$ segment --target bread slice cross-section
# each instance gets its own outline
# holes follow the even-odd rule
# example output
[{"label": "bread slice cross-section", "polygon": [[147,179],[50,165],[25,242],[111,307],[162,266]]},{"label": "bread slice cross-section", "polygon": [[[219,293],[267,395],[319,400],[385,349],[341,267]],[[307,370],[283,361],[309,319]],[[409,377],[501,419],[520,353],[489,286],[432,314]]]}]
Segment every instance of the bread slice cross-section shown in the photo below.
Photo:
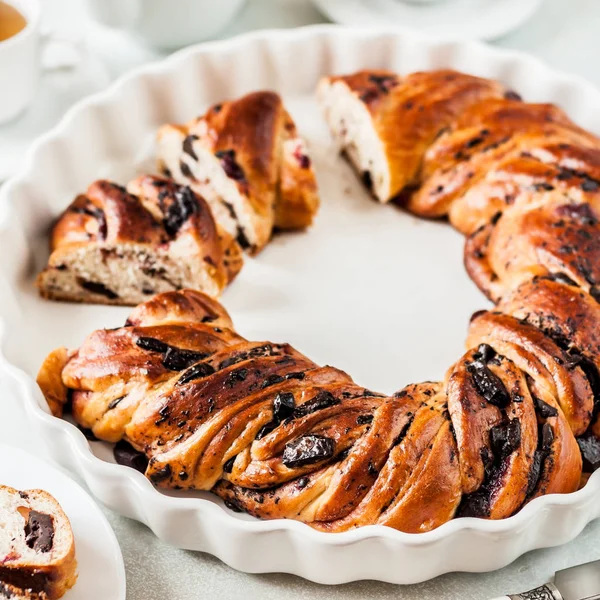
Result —
[{"label": "bread slice cross-section", "polygon": [[0,571],[0,598],[24,598],[44,600],[52,600],[62,597],[75,583],[77,578],[74,537],[69,520],[56,500],[48,493],[42,490],[19,491],[7,486],[0,486]]},{"label": "bread slice cross-section", "polygon": [[59,218],[54,227],[51,238],[51,254],[47,266],[38,277],[38,285],[41,295],[51,299],[94,303],[135,305],[158,293],[185,288],[200,290],[211,296],[217,296],[239,271],[242,265],[241,250],[233,238],[216,223],[207,203],[187,186],[180,186],[171,180],[145,175],[130,182],[127,189],[111,182],[102,180],[92,183],[85,194],[78,196]]},{"label": "bread slice cross-section", "polygon": [[164,173],[182,184],[188,185],[207,200],[219,224],[245,249],[254,255],[268,243],[274,229],[300,229],[310,225],[319,203],[316,182],[311,162],[304,141],[298,136],[294,122],[286,110],[280,97],[275,92],[255,92],[238,99],[214,105],[203,115],[183,125],[165,125],[159,129],[157,137],[159,164]]}]

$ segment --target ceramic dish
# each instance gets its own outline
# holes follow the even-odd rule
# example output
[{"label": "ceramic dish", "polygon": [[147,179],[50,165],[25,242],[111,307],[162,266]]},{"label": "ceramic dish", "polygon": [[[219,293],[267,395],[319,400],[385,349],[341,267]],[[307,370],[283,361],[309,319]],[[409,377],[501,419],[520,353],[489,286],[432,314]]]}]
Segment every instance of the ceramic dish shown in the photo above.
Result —
[{"label": "ceramic dish", "polygon": [[416,29],[425,33],[455,39],[493,40],[504,36],[527,22],[541,6],[543,0],[313,0],[314,4],[330,19],[340,24],[352,26],[385,26],[393,23],[399,26]]},{"label": "ceramic dish", "polygon": [[52,494],[58,501],[69,518],[75,538],[76,555],[78,563],[78,578],[75,586],[64,595],[63,600],[125,600],[126,594],[125,572],[123,560],[117,540],[107,520],[93,500],[69,477],[50,465],[14,447],[0,444],[0,482],[20,490],[41,488]]},{"label": "ceramic dish", "polygon": [[321,583],[341,583],[363,578],[410,584],[452,571],[484,571],[500,568],[531,549],[564,543],[577,535],[590,520],[600,516],[600,472],[577,494],[538,498],[513,518],[498,522],[469,519],[454,520],[427,534],[410,535],[376,525],[338,534],[319,533],[294,520],[259,521],[232,513],[208,493],[158,492],[142,474],[113,463],[109,446],[88,442],[73,424],[51,417],[33,378],[46,352],[59,345],[77,346],[92,329],[123,324],[128,309],[51,303],[38,298],[32,278],[47,257],[47,231],[53,217],[94,178],[109,176],[121,181],[152,165],[152,139],[157,126],[166,121],[181,121],[202,113],[211,102],[259,88],[279,89],[311,147],[324,203],[315,225],[308,233],[278,236],[257,259],[251,260],[222,299],[241,334],[255,340],[287,341],[319,363],[335,365],[351,373],[358,383],[389,394],[409,383],[443,377],[445,369],[461,354],[469,316],[487,303],[466,276],[462,264],[463,238],[444,223],[419,221],[394,207],[372,203],[346,163],[336,155],[312,94],[320,75],[381,66],[403,72],[447,66],[502,80],[530,100],[548,100],[562,105],[578,123],[600,134],[600,92],[582,80],[556,73],[530,57],[469,43],[447,43],[395,30],[357,30],[326,26],[290,31],[259,33],[188,49],[157,65],[142,69],[72,109],[56,129],[35,144],[22,170],[0,193],[0,307],[4,329],[1,366],[17,381],[33,427],[46,442],[53,458],[79,475],[102,502],[119,513],[146,523],[161,539],[184,548],[210,552],[237,569],[250,572],[290,572]]}]

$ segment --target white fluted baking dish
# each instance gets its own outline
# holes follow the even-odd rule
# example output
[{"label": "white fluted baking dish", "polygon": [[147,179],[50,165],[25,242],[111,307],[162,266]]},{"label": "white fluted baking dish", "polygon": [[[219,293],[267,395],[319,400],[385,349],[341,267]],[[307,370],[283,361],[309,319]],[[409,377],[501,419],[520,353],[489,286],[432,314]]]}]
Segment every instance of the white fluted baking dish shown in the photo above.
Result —
[{"label": "white fluted baking dish", "polygon": [[46,352],[59,345],[77,346],[92,329],[122,324],[128,309],[55,303],[39,300],[33,284],[34,273],[46,259],[47,231],[53,217],[94,178],[107,177],[122,181],[151,166],[153,132],[162,122],[186,120],[203,112],[210,103],[258,88],[273,88],[282,93],[302,133],[309,139],[323,197],[322,210],[311,232],[278,237],[256,260],[249,260],[241,275],[222,298],[240,333],[253,340],[288,341],[318,362],[333,364],[350,372],[357,382],[388,394],[410,382],[443,377],[444,371],[460,354],[470,313],[487,305],[462,268],[462,237],[445,224],[420,221],[391,206],[380,206],[370,201],[346,164],[334,152],[312,95],[319,76],[367,67],[384,67],[404,72],[445,66],[500,79],[529,99],[557,102],[581,125],[600,134],[600,92],[585,81],[554,72],[533,58],[471,43],[446,43],[406,32],[344,29],[329,26],[254,34],[188,49],[158,64],[139,70],[73,108],[53,131],[35,143],[23,168],[0,192],[0,304],[2,333],[0,368],[16,381],[34,431],[46,441],[50,456],[82,477],[98,499],[119,513],[146,523],[161,539],[184,548],[210,552],[237,569],[250,572],[286,572],[331,585],[366,578],[398,583],[414,583],[451,571],[484,571],[500,568],[529,550],[564,543],[575,537],[589,521],[600,516],[600,472],[579,493],[538,498],[512,518],[498,522],[470,519],[455,520],[430,533],[409,535],[377,525],[339,534],[318,533],[299,522],[280,520],[262,522],[231,512],[208,493],[158,492],[140,473],[113,463],[109,446],[87,440],[71,423],[50,416],[33,378]]}]

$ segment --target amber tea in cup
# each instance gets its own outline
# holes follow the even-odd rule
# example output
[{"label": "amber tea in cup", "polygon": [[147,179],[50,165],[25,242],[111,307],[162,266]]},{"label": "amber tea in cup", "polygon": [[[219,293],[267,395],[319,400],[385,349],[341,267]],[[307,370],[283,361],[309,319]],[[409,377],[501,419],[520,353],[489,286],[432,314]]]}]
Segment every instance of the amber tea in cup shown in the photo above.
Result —
[{"label": "amber tea in cup", "polygon": [[12,5],[0,0],[0,42],[4,41],[16,35],[26,27],[27,21],[23,15]]}]

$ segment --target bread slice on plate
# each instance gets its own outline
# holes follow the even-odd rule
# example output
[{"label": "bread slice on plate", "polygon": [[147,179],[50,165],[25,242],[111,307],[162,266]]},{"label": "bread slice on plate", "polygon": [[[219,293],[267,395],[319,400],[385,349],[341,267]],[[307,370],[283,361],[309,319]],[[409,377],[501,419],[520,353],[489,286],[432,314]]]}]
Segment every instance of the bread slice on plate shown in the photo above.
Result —
[{"label": "bread slice on plate", "polygon": [[259,252],[268,242],[274,229],[301,229],[310,225],[319,205],[317,187],[312,165],[304,141],[298,136],[294,122],[286,110],[280,97],[274,92],[258,91],[234,100],[214,105],[203,115],[183,125],[165,125],[159,129],[157,136],[159,165],[165,174],[190,187],[206,199],[220,225],[252,254]]},{"label": "bread slice on plate", "polygon": [[211,296],[217,296],[236,275],[242,266],[241,250],[233,238],[216,223],[206,202],[188,187],[179,185],[168,179],[144,175],[129,183],[127,189],[111,182],[102,180],[92,183],[85,194],[78,196],[59,218],[53,229],[51,239],[51,254],[47,266],[40,274],[37,282],[41,295],[49,299],[108,304],[134,305],[146,300],[153,294],[185,288],[200,290]]},{"label": "bread slice on plate", "polygon": [[0,598],[21,598],[54,600],[63,596],[75,583],[77,578],[74,537],[69,520],[56,500],[48,493],[42,490],[19,491],[7,486],[0,486],[0,579]]},{"label": "bread slice on plate", "polygon": [[398,196],[404,189],[417,183],[419,171],[426,151],[436,138],[465,109],[475,103],[503,97],[506,92],[499,83],[450,70],[413,73],[405,77],[383,70],[368,70],[345,76],[332,76],[323,78],[318,85],[317,95],[332,134],[340,150],[346,155],[369,189],[379,201],[386,202]]}]

